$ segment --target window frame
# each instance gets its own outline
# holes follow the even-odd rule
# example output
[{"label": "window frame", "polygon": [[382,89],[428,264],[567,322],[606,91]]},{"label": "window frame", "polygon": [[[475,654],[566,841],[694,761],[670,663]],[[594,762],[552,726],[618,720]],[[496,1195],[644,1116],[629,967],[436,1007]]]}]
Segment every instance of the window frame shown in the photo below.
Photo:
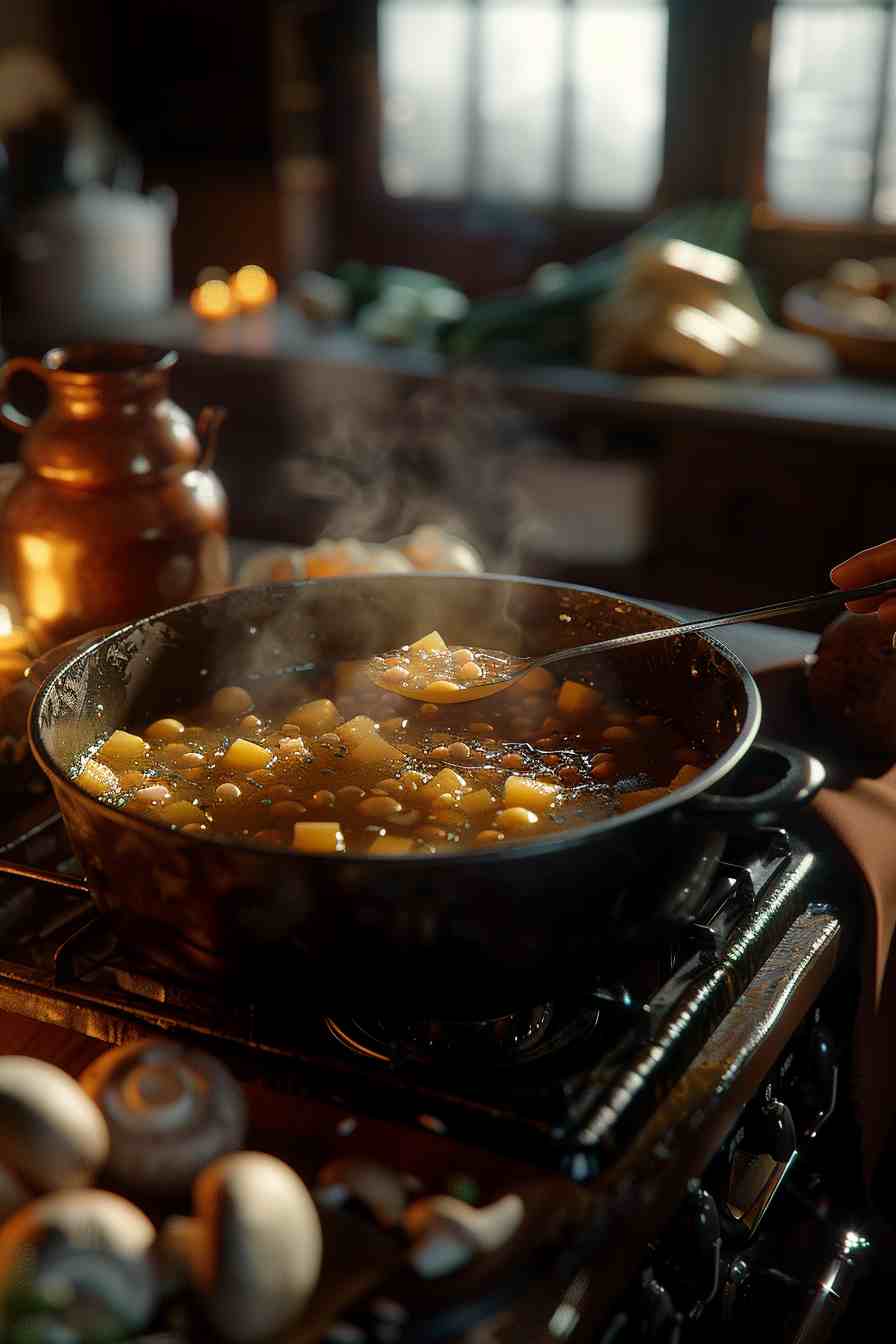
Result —
[{"label": "window frame", "polygon": [[[753,207],[752,257],[767,272],[772,297],[795,281],[817,273],[843,254],[871,256],[893,237],[894,227],[871,221],[816,221],[780,213],[768,202],[765,180],[765,155],[774,0],[737,0],[736,4],[707,4],[705,0],[669,0],[665,119],[660,178],[654,199],[641,210],[493,204],[472,199],[399,198],[387,193],[380,172],[381,129],[379,100],[377,0],[336,0],[327,54],[327,96],[321,146],[333,169],[327,216],[328,251],[332,260],[360,255],[373,264],[399,263],[444,272],[474,295],[494,293],[521,283],[536,266],[548,260],[576,260],[622,238],[660,210],[707,198],[746,198]],[[299,7],[319,11],[331,0],[301,0]]]}]

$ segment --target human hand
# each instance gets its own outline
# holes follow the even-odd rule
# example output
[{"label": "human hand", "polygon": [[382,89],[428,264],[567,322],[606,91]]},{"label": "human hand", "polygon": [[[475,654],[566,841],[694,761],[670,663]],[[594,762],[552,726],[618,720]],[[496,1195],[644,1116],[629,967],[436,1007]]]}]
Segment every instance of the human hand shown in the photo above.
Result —
[{"label": "human hand", "polygon": [[867,549],[833,567],[830,577],[833,583],[840,588],[858,587],[893,577],[893,593],[847,603],[849,610],[859,613],[876,612],[886,631],[896,637],[896,538]]}]

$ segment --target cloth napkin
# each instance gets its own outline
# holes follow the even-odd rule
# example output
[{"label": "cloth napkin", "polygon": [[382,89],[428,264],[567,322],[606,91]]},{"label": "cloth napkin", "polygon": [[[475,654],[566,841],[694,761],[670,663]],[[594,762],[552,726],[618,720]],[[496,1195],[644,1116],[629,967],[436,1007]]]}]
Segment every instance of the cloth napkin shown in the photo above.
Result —
[{"label": "cloth napkin", "polygon": [[872,1199],[883,1184],[889,1188],[896,1161],[896,947],[896,766],[878,778],[859,777],[841,792],[824,788],[814,803],[816,811],[846,847],[865,879],[866,906],[863,923],[861,985],[855,1032],[854,1098],[861,1131],[865,1180]]}]

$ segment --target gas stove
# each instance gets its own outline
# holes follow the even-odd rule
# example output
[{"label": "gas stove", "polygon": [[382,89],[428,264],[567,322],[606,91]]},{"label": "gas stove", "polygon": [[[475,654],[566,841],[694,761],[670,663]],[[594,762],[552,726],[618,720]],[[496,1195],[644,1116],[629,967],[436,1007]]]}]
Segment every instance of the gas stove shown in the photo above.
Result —
[{"label": "gas stove", "polygon": [[[296,1340],[465,1340],[468,1344],[699,1339],[720,1328],[749,1331],[773,1309],[785,1332],[772,1339],[821,1339],[847,1294],[866,1246],[855,1137],[836,1097],[849,1046],[831,1030],[852,1021],[855,876],[829,836],[802,822],[788,829],[696,830],[664,880],[676,893],[676,919],[645,932],[596,971],[588,990],[482,1022],[408,1022],[378,1015],[348,1016],[304,990],[300,966],[284,983],[230,986],[181,982],[134,956],[81,892],[5,878],[0,881],[0,1007],[116,1044],[164,1030],[201,1040],[246,1077],[301,1098],[300,1124],[322,1157],[379,1148],[420,1180],[454,1162],[476,1192],[522,1191],[530,1217],[509,1253],[416,1295],[405,1271],[371,1298],[296,1336]],[[71,875],[76,871],[59,817],[48,799],[21,801],[1,841],[7,857]]]}]

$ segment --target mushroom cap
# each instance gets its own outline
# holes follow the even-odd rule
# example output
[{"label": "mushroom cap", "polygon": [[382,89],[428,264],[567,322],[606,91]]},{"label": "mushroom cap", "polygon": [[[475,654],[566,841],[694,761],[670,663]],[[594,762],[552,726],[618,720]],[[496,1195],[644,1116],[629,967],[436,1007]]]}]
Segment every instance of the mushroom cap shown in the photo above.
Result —
[{"label": "mushroom cap", "polygon": [[141,1041],[109,1051],[92,1063],[81,1076],[81,1086],[95,1101],[105,1118],[111,1141],[105,1175],[110,1182],[132,1193],[167,1200],[186,1193],[201,1170],[217,1158],[240,1148],[247,1131],[247,1109],[243,1092],[229,1071],[210,1055],[177,1042],[162,1039]]},{"label": "mushroom cap", "polygon": [[0,1280],[6,1330],[16,1314],[16,1299],[24,1296],[28,1316],[40,1320],[43,1338],[49,1329],[69,1329],[69,1338],[123,1339],[146,1326],[157,1305],[157,1287],[148,1252],[155,1238],[152,1223],[139,1209],[117,1195],[97,1190],[66,1190],[34,1200],[10,1218],[0,1231]]},{"label": "mushroom cap", "polygon": [[200,1175],[194,1187],[196,1233],[190,1253],[193,1279],[203,1294],[208,1318],[223,1337],[236,1342],[266,1338],[298,1316],[317,1286],[322,1260],[322,1234],[318,1212],[306,1186],[289,1166],[270,1155],[246,1151],[219,1159]]},{"label": "mushroom cap", "polygon": [[51,1064],[26,1056],[0,1056],[0,1159],[34,1189],[46,1191],[87,1185],[105,1161],[109,1148],[109,1136],[105,1120],[97,1106],[68,1074]]}]

